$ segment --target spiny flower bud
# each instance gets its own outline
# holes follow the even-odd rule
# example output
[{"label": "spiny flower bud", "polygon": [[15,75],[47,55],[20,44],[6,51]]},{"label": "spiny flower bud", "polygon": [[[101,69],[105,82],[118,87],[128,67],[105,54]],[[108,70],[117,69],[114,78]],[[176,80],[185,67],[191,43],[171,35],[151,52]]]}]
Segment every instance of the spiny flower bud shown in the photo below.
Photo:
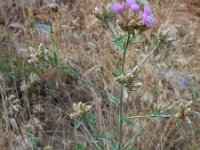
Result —
[{"label": "spiny flower bud", "polygon": [[102,13],[101,9],[97,7],[96,6],[93,12],[96,17],[98,16],[99,17]]},{"label": "spiny flower bud", "polygon": [[117,23],[121,28],[124,27],[125,24],[124,21],[120,20],[117,20]]},{"label": "spiny flower bud", "polygon": [[104,19],[109,19],[113,17],[114,15],[112,11],[112,7],[113,7],[111,3],[106,6],[102,3],[101,2],[100,7],[95,7],[94,11],[93,12],[96,18],[102,21],[106,20]]}]

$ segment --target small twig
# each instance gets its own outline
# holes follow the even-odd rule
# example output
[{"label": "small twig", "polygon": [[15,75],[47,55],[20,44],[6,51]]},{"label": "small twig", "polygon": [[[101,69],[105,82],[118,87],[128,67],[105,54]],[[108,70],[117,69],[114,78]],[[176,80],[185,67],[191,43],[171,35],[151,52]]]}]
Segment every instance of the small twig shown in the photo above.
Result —
[{"label": "small twig", "polygon": [[174,115],[165,115],[159,114],[161,115],[152,114],[150,115],[141,115],[135,116],[125,117],[129,119],[134,118],[149,118],[160,117],[167,118],[174,117]]}]

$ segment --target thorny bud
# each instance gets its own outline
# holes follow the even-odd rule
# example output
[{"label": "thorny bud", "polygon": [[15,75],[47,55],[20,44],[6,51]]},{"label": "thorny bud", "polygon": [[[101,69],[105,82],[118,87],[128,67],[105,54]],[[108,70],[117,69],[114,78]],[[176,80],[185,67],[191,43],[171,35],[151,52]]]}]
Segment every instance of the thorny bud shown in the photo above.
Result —
[{"label": "thorny bud", "polygon": [[104,21],[106,19],[112,18],[113,15],[112,10],[112,4],[111,3],[106,6],[102,3],[101,2],[100,7],[95,7],[94,11],[93,12],[96,18],[102,21]]},{"label": "thorny bud", "polygon": [[96,7],[95,8],[93,12],[95,16],[100,16],[102,12],[100,8]]},{"label": "thorny bud", "polygon": [[74,112],[70,114],[70,116],[72,119],[76,119],[81,117],[88,113],[90,111],[91,111],[92,106],[91,105],[87,105],[81,102],[80,102],[76,104],[74,102],[73,105],[73,110]]},{"label": "thorny bud", "polygon": [[117,24],[118,24],[120,28],[123,28],[125,24],[124,21],[120,20],[117,20]]},{"label": "thorny bud", "polygon": [[189,124],[190,123],[191,125],[191,120],[189,118],[190,114],[191,116],[192,110],[190,107],[191,106],[193,102],[191,101],[189,102],[188,103],[184,105],[183,103],[180,104],[178,112],[175,114],[175,117],[187,120]]}]

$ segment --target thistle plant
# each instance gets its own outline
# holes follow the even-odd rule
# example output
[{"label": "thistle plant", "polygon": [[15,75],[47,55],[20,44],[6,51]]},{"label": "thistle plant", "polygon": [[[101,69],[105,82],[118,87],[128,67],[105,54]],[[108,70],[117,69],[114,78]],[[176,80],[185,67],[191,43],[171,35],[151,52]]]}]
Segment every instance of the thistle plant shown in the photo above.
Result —
[{"label": "thistle plant", "polygon": [[[126,91],[131,92],[138,88],[142,85],[140,79],[142,72],[142,67],[149,59],[153,55],[155,51],[159,50],[163,45],[172,41],[168,36],[168,31],[161,31],[155,32],[156,38],[153,43],[154,43],[151,52],[149,53],[130,71],[125,70],[126,60],[126,56],[129,46],[136,41],[138,37],[142,36],[144,32],[148,32],[148,30],[156,29],[156,25],[157,21],[154,15],[153,9],[148,2],[142,2],[138,0],[126,0],[126,2],[117,2],[113,4],[109,4],[107,5],[101,4],[101,6],[94,9],[94,14],[101,24],[106,26],[110,32],[112,36],[112,40],[115,46],[115,48],[121,55],[121,65],[119,69],[119,73],[115,76],[115,80],[118,84],[120,86],[118,95],[115,96],[108,92],[98,87],[94,84],[84,79],[68,66],[68,67],[60,65],[58,62],[58,57],[56,51],[52,54],[47,50],[40,45],[38,49],[34,54],[31,54],[31,58],[29,62],[40,63],[45,67],[52,67],[64,72],[69,76],[76,79],[89,86],[93,88],[98,92],[106,96],[113,103],[118,106],[118,136],[115,148],[113,149],[120,150],[125,149],[130,142],[129,140],[124,146],[122,141],[123,137],[123,125],[126,119],[135,118],[146,118],[151,119],[157,117],[161,117],[168,118],[172,117],[177,118],[188,118],[189,112],[192,112],[189,108],[190,105],[181,105],[180,109],[176,115],[172,114],[167,114],[168,111],[172,109],[171,105],[165,107],[161,109],[156,109],[150,114],[145,115],[141,116],[124,116],[124,96]],[[96,126],[94,117],[90,114],[92,106],[80,102],[73,105],[73,111],[70,115],[70,118],[79,121],[79,126],[81,126],[84,120],[86,125],[87,123],[91,129],[91,136],[97,149],[104,149],[99,143],[94,140],[99,138],[95,137],[99,133]],[[119,35],[110,24],[110,20],[116,20],[117,24],[120,28],[124,35]]]}]

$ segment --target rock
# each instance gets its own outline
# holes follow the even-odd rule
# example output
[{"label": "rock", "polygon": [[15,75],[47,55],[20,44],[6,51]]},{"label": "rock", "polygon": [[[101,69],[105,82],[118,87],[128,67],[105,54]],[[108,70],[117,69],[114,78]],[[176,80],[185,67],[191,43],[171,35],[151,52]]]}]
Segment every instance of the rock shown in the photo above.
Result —
[{"label": "rock", "polygon": [[53,11],[58,11],[58,5],[54,2],[50,2],[52,3],[49,3],[48,7]]},{"label": "rock", "polygon": [[36,29],[37,28],[43,32],[47,33],[45,34],[50,34],[52,31],[52,26],[47,24],[40,23],[36,23],[35,27],[36,25]]},{"label": "rock", "polygon": [[47,24],[39,23],[38,22],[35,26],[39,31],[41,38],[46,40],[50,42],[51,38],[50,33],[51,35],[52,30],[52,26]]},{"label": "rock", "polygon": [[170,85],[174,88],[182,90],[189,90],[193,88],[195,88],[194,84],[193,84],[190,76],[186,73],[184,73],[174,69],[169,70],[161,69],[155,69],[155,77],[159,79],[163,80],[163,79],[170,83]]},{"label": "rock", "polygon": [[19,23],[12,23],[8,26],[9,30],[17,32],[18,30],[22,28],[22,25]]}]

